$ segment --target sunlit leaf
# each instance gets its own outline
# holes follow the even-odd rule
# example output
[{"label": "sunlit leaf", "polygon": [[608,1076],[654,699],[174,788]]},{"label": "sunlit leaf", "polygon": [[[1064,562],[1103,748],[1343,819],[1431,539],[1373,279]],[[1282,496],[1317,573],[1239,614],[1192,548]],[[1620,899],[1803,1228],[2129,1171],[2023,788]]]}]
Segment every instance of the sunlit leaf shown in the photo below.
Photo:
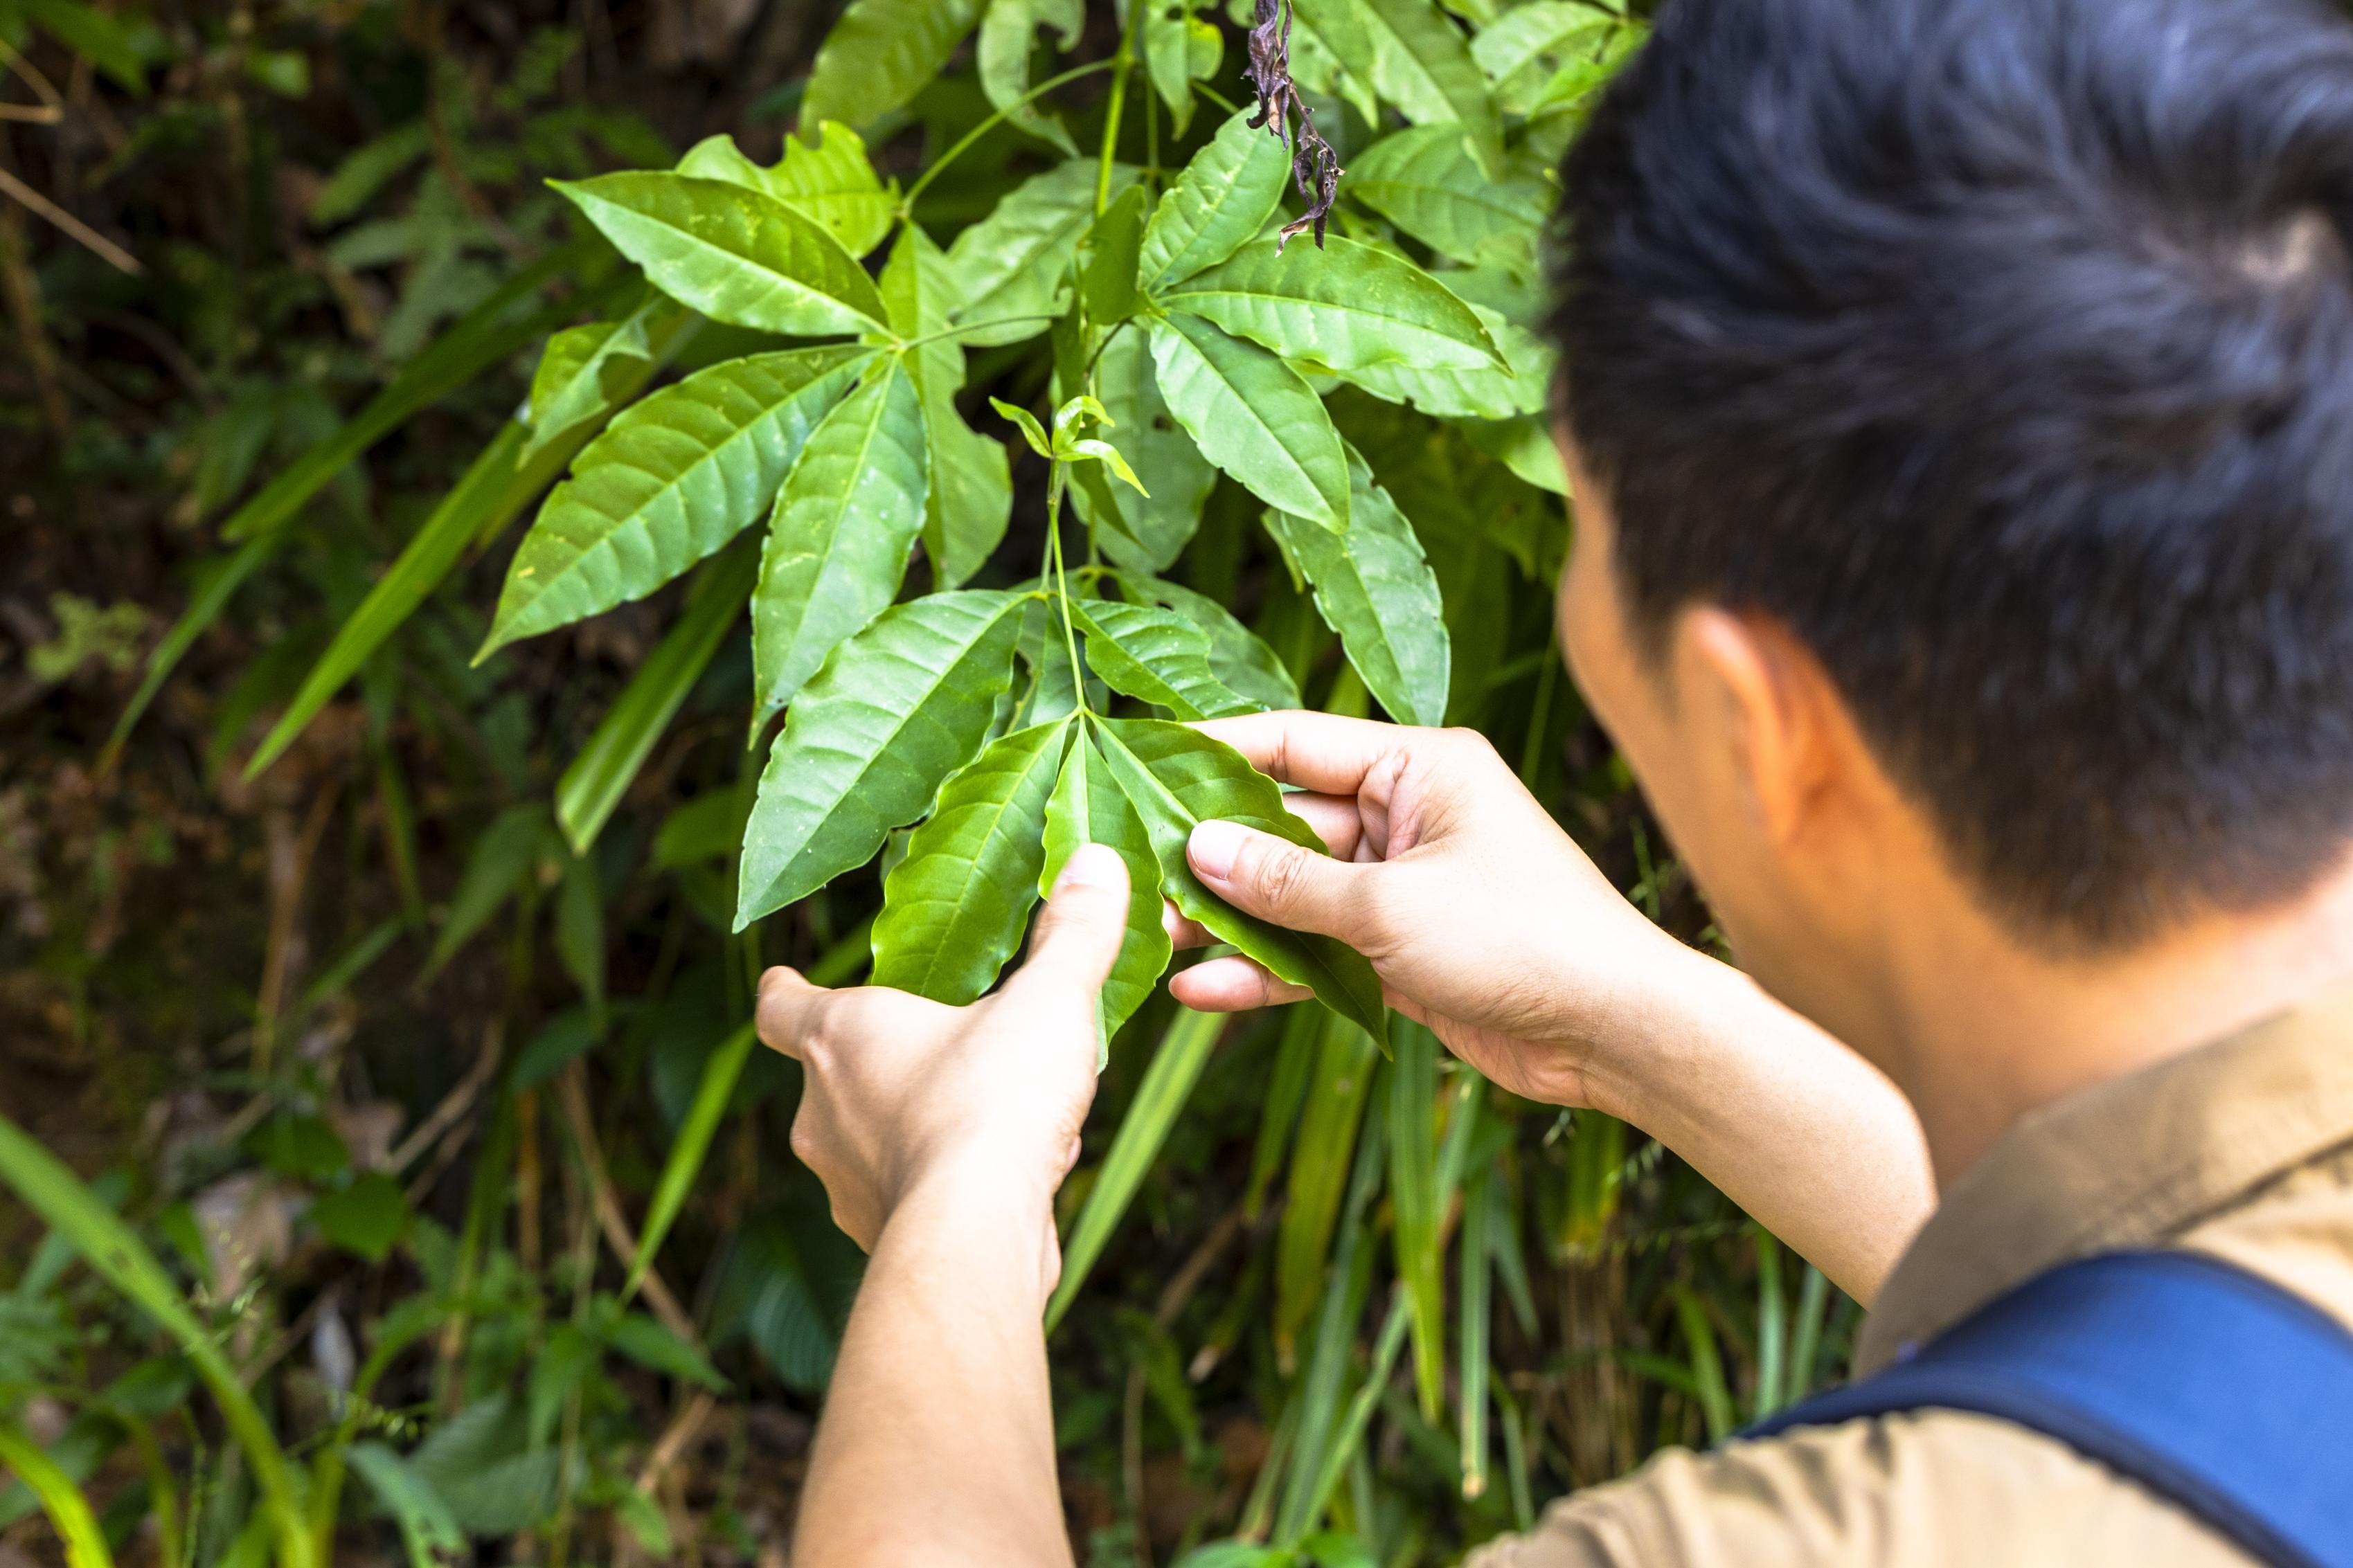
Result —
[{"label": "sunlit leaf", "polygon": [[1158,387],[1146,331],[1138,322],[1115,332],[1103,347],[1096,362],[1095,389],[1113,422],[1116,444],[1135,471],[1146,494],[1124,489],[1099,499],[1096,486],[1072,490],[1081,517],[1108,529],[1101,540],[1103,552],[1124,568],[1146,572],[1165,571],[1179,555],[1199,524],[1203,504],[1216,482],[1217,471],[1172,416]]},{"label": "sunlit leaf", "polygon": [[1383,1027],[1384,1007],[1379,982],[1364,958],[1335,939],[1288,931],[1235,910],[1211,895],[1191,872],[1185,847],[1193,826],[1211,818],[1237,821],[1323,854],[1324,846],[1311,827],[1283,808],[1280,789],[1231,748],[1186,725],[1154,720],[1113,720],[1097,725],[1105,761],[1146,826],[1160,863],[1163,892],[1187,916],[1288,982],[1309,986],[1324,1003],[1371,1031]]},{"label": "sunlit leaf", "polygon": [[1535,0],[1512,9],[1479,31],[1470,45],[1473,58],[1492,82],[1499,103],[1505,111],[1525,113],[1550,76],[1547,61],[1556,68],[1573,53],[1597,52],[1603,37],[1620,25],[1618,18],[1590,5],[1561,0]]},{"label": "sunlit leaf", "polygon": [[965,356],[958,340],[945,336],[959,291],[945,254],[917,226],[910,226],[898,240],[881,274],[881,287],[894,331],[915,344],[902,357],[923,396],[926,441],[930,448],[930,489],[926,497],[923,538],[937,587],[958,587],[985,563],[1003,537],[1009,520],[1011,498],[1008,459],[1004,445],[973,432],[957,409],[955,398],[965,380]]},{"label": "sunlit leaf", "polygon": [[1259,234],[1276,211],[1291,174],[1289,154],[1271,126],[1250,129],[1246,110],[1229,116],[1213,139],[1192,158],[1153,210],[1139,252],[1139,275],[1146,289],[1154,289],[1222,261]]},{"label": "sunlit leaf", "polygon": [[1325,622],[1340,634],[1345,651],[1373,696],[1399,722],[1427,726],[1444,723],[1451,671],[1451,651],[1439,585],[1411,525],[1358,453],[1349,448],[1353,490],[1350,529],[1341,536],[1276,512],[1267,514],[1267,524],[1306,580]]},{"label": "sunlit leaf", "polygon": [[1012,651],[1026,599],[1015,594],[965,591],[935,595],[892,608],[839,647],[796,701],[765,768],[744,839],[736,927],[788,904],[872,857],[889,832],[923,816],[944,780],[978,749],[994,712],[996,698],[1010,682]]},{"label": "sunlit leaf", "polygon": [[678,164],[678,174],[723,180],[769,195],[811,217],[834,236],[852,257],[862,257],[881,242],[894,221],[899,199],[895,184],[886,184],[874,170],[861,138],[847,125],[830,121],[819,125],[815,139],[786,137],[779,163],[764,167],[741,153],[731,137],[713,135],[696,144]]},{"label": "sunlit leaf", "polygon": [[788,703],[833,648],[886,608],[896,595],[923,521],[928,484],[928,453],[920,394],[895,358],[875,362],[859,389],[836,405],[810,436],[778,494],[753,601],[756,723]]},{"label": "sunlit leaf", "polygon": [[1068,156],[1076,157],[1079,150],[1060,121],[1041,112],[1034,103],[1020,102],[1029,89],[1029,62],[1037,29],[1050,26],[1059,34],[1059,49],[1066,52],[1077,44],[1084,23],[1084,0],[990,0],[980,22],[976,63],[982,87],[993,107],[1007,112],[1008,122],[1056,146]]},{"label": "sunlit leaf", "polygon": [[1482,305],[1470,306],[1504,354],[1504,364],[1491,363],[1468,369],[1442,368],[1397,362],[1342,370],[1343,378],[1388,401],[1408,404],[1443,417],[1496,420],[1546,413],[1557,365],[1557,353],[1526,329]]},{"label": "sunlit leaf", "polygon": [[1059,720],[1016,731],[995,742],[945,782],[934,813],[914,833],[907,854],[886,879],[884,906],[873,931],[873,982],[960,1006],[987,992],[1018,945],[1038,890],[1048,799],[1060,770],[1070,725]]},{"label": "sunlit leaf", "polygon": [[[1092,161],[1071,160],[1033,177],[1001,200],[987,216],[959,232],[947,253],[948,271],[959,289],[955,320],[960,326],[1003,321],[1002,326],[958,334],[968,347],[1011,342],[1038,335],[1068,304],[1067,276],[1079,242],[1095,218],[1096,167]],[[1139,176],[1133,165],[1116,164],[1113,172],[1112,195],[1123,193]]]},{"label": "sunlit leaf", "polygon": [[1104,844],[1117,852],[1129,870],[1130,900],[1126,933],[1119,954],[1099,996],[1099,1026],[1103,1047],[1152,993],[1172,955],[1171,941],[1164,926],[1159,867],[1149,835],[1091,736],[1083,731],[1073,737],[1047,806],[1039,891],[1048,894],[1071,854],[1085,844]]},{"label": "sunlit leaf", "polygon": [[1524,265],[1533,263],[1536,242],[1550,208],[1549,192],[1539,180],[1519,177],[1492,181],[1477,167],[1459,125],[1441,123],[1405,129],[1383,139],[1351,158],[1345,189],[1349,195],[1380,213],[1410,237],[1455,259],[1472,263],[1493,255]]},{"label": "sunlit leaf", "polygon": [[1135,602],[1159,605],[1189,618],[1209,639],[1208,665],[1220,682],[1258,707],[1277,710],[1302,707],[1302,697],[1288,669],[1275,651],[1216,601],[1191,589],[1145,574],[1124,571],[1117,577],[1125,595]]},{"label": "sunlit leaf", "polygon": [[656,171],[612,174],[576,183],[553,183],[663,293],[714,321],[771,332],[805,336],[856,332],[884,325],[885,310],[870,278],[828,226],[777,198],[731,182]]},{"label": "sunlit leaf", "polygon": [[1157,384],[1170,411],[1208,458],[1267,502],[1335,530],[1347,527],[1348,496],[1345,457],[1322,401],[1295,370],[1264,350],[1228,335],[1214,324],[1197,317],[1176,314],[1153,321],[1149,333]]},{"label": "sunlit leaf", "polygon": [[712,366],[631,406],[581,454],[570,479],[550,497],[515,554],[483,654],[648,594],[715,550],[766,510],[811,430],[845,393],[873,350],[839,346],[758,354]]},{"label": "sunlit leaf", "polygon": [[1321,247],[1302,245],[1279,252],[1274,237],[1253,241],[1220,264],[1159,290],[1157,299],[1167,310],[1204,316],[1229,332],[1253,340],[1286,358],[1343,371],[1363,366],[1396,363],[1425,368],[1474,369],[1501,364],[1501,354],[1472,309],[1423,270],[1387,251],[1334,236]]},{"label": "sunlit leaf", "polygon": [[1226,687],[1210,669],[1208,636],[1186,616],[1154,606],[1097,600],[1070,603],[1073,624],[1086,639],[1088,667],[1115,691],[1169,710],[1179,720],[1192,721],[1255,710],[1255,705]]},{"label": "sunlit leaf", "polygon": [[803,125],[831,120],[855,125],[866,125],[902,105],[939,72],[976,23],[981,0],[854,0],[833,26],[818,50],[799,113]]},{"label": "sunlit leaf", "polygon": [[1433,0],[1297,0],[1299,12],[1353,73],[1367,77],[1381,98],[1394,104],[1415,124],[1458,121],[1469,138],[1473,156],[1489,178],[1503,178],[1504,169],[1500,124],[1484,74],[1473,59],[1464,35],[1440,10]]}]

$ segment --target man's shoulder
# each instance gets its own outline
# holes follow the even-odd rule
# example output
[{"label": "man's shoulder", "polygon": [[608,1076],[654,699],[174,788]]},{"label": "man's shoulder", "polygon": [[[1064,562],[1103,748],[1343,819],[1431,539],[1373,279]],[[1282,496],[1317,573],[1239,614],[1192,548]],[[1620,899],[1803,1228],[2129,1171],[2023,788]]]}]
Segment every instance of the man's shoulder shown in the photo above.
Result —
[{"label": "man's shoulder", "polygon": [[1950,1563],[2052,1564],[2123,1563],[2137,1568],[2243,1568],[2250,1559],[2180,1510],[2052,1438],[1998,1419],[1958,1412],[1926,1411],[1855,1420],[1702,1452],[1669,1449],[1622,1480],[1582,1490],[1553,1505],[1535,1531],[1492,1544],[1471,1557],[1465,1568],[1814,1568],[1823,1565],[1887,1568]]}]

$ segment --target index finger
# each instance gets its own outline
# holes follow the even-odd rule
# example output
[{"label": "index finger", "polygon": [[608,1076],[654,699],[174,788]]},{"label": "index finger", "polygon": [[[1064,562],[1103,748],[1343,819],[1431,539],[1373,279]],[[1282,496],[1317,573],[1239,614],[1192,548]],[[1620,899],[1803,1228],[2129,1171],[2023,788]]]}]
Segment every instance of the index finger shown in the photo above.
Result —
[{"label": "index finger", "polygon": [[1193,728],[1240,752],[1255,767],[1279,782],[1326,795],[1355,796],[1372,770],[1401,753],[1412,731],[1398,725],[1312,711],[1294,710],[1259,713],[1198,721]]}]

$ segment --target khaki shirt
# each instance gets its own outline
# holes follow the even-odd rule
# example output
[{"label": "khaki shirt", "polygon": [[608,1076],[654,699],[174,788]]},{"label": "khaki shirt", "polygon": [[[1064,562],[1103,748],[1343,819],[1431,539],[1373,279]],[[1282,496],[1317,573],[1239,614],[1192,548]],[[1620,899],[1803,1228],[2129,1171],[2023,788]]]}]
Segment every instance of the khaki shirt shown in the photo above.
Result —
[{"label": "khaki shirt", "polygon": [[[2095,1253],[2162,1245],[2206,1252],[2271,1279],[2353,1328],[2353,993],[2347,993],[2154,1067],[2071,1096],[2026,1117],[1952,1187],[1887,1280],[1858,1342],[1855,1373],[1865,1375],[2050,1266]],[[1920,1568],[1936,1565],[2128,1564],[2130,1568],[2246,1568],[2247,1555],[2189,1514],[2054,1440],[1988,1416],[1933,1410],[1797,1431],[1708,1453],[1665,1451],[1630,1477],[1556,1502],[1530,1535],[1497,1542],[1472,1555],[1465,1568],[1779,1568],[1796,1564]]]}]

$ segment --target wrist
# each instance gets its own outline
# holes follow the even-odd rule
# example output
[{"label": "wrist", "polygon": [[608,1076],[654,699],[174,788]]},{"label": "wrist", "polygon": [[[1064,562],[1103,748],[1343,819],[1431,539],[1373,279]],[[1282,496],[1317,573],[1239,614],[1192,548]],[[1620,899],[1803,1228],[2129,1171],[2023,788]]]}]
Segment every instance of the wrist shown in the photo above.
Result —
[{"label": "wrist", "polygon": [[1753,1031],[1741,1026],[1740,1018],[1766,1005],[1753,984],[1736,969],[1646,926],[1643,950],[1620,966],[1620,983],[1609,995],[1587,994],[1566,1031],[1561,1051],[1575,1073],[1579,1101],[1663,1139],[1672,1128],[1677,1110],[1694,1090],[1717,1078],[1725,1057],[1740,1049]]},{"label": "wrist", "polygon": [[988,1276],[1002,1268],[1025,1290],[1038,1289],[1038,1281],[1050,1272],[1048,1250],[1054,1247],[1052,1188],[1042,1182],[1009,1173],[1002,1163],[981,1160],[944,1159],[930,1162],[902,1191],[884,1223],[884,1240],[902,1247],[958,1258],[958,1266]]}]

